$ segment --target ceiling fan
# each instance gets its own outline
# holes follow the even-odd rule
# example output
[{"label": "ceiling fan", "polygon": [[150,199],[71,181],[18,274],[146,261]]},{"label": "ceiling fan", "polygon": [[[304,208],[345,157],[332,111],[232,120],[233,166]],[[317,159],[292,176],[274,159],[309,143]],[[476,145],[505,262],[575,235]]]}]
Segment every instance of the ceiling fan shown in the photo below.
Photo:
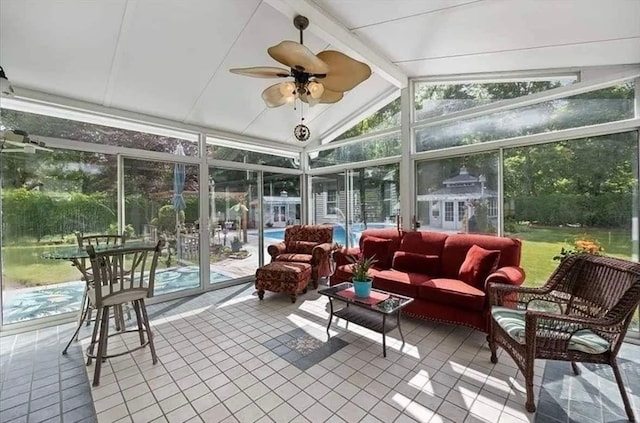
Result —
[{"label": "ceiling fan", "polygon": [[231,73],[259,78],[292,78],[294,79],[269,86],[263,91],[262,97],[268,107],[277,107],[294,102],[298,99],[312,106],[319,103],[335,103],[342,99],[345,91],[351,90],[370,76],[371,70],[369,66],[340,52],[332,50],[323,51],[315,55],[303,44],[303,31],[309,26],[309,21],[306,17],[298,15],[294,18],[293,23],[300,33],[300,42],[285,40],[267,50],[269,55],[275,60],[289,68],[285,69],[274,67],[254,67],[229,69]]},{"label": "ceiling fan", "polygon": [[45,143],[43,142],[30,139],[27,131],[17,130],[6,130],[0,137],[0,153],[27,153],[32,154],[38,151],[43,151],[52,152],[53,150],[45,147]]}]

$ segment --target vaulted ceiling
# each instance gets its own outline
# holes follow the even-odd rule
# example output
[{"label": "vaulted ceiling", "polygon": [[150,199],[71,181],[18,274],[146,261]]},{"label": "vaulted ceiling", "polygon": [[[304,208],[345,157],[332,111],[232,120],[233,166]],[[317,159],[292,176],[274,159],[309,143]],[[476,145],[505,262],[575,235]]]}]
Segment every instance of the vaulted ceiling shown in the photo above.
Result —
[{"label": "vaulted ceiling", "polygon": [[300,111],[288,106],[268,109],[259,95],[272,81],[242,77],[228,72],[228,68],[278,65],[266,53],[267,48],[285,39],[297,40],[298,35],[291,21],[296,13],[306,14],[312,22],[305,34],[305,45],[315,52],[330,48],[340,50],[371,65],[375,73],[366,81],[345,95],[344,100],[332,105],[318,105],[303,112],[314,139],[322,136],[370,105],[396,92],[402,81],[392,76],[403,75],[407,77],[534,69],[640,63],[640,1],[634,0],[395,0],[120,0],[98,1],[64,0],[0,0],[0,63],[15,86],[113,108],[284,143],[296,143],[291,130],[300,120]]}]

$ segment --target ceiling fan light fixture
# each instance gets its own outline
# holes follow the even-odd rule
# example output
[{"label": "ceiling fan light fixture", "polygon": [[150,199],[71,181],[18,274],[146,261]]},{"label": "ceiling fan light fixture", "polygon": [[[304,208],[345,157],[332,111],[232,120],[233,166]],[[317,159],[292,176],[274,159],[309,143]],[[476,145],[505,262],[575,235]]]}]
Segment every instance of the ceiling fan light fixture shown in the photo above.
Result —
[{"label": "ceiling fan light fixture", "polygon": [[296,90],[296,85],[292,82],[283,82],[282,84],[281,82],[279,89],[281,94],[285,97],[293,96]]},{"label": "ceiling fan light fixture", "polygon": [[322,96],[324,92],[324,86],[320,83],[316,81],[311,81],[308,85],[308,90],[311,98],[315,100],[319,100]]}]

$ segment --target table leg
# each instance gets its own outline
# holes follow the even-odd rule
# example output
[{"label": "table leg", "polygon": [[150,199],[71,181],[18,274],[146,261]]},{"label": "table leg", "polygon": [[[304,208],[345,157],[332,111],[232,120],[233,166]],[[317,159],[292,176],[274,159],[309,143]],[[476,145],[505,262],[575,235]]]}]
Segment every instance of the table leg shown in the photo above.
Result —
[{"label": "table leg", "polygon": [[333,303],[331,298],[329,298],[330,307],[330,311],[329,322],[327,326],[327,330],[326,330],[329,337],[330,337],[330,333],[329,332],[332,321],[333,314],[334,312],[333,307]]},{"label": "table leg", "polygon": [[382,325],[383,346],[383,357],[386,357],[386,327],[385,329],[386,321],[386,314],[383,314]]},{"label": "table leg", "polygon": [[68,349],[73,341],[76,340],[77,342],[77,337],[83,323],[87,316],[88,310],[89,310],[88,299],[85,300],[87,301],[83,301],[80,318],[78,322],[77,321],[77,326],[75,331],[69,340],[62,352],[63,355],[66,355]]},{"label": "table leg", "polygon": [[397,313],[397,324],[399,332],[401,336],[402,342],[402,348],[404,347],[405,343],[404,337],[401,328],[401,309],[399,309]]}]

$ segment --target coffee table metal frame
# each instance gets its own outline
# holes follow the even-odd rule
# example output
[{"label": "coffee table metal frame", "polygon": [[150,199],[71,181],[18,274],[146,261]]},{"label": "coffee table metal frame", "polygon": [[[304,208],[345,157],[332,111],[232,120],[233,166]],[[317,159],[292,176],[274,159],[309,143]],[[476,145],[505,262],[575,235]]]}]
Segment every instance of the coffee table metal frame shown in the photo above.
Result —
[{"label": "coffee table metal frame", "polygon": [[[405,342],[400,323],[401,319],[401,312],[404,307],[413,301],[413,298],[377,289],[371,290],[383,294],[389,295],[388,299],[373,305],[360,301],[356,298],[349,298],[339,295],[338,292],[352,287],[353,285],[347,281],[329,288],[317,290],[319,294],[329,297],[330,311],[329,322],[327,326],[327,333],[330,337],[330,329],[332,322],[334,316],[382,334],[383,348],[383,356],[386,357],[386,333],[398,328],[402,341],[403,347]],[[338,300],[345,303],[345,307],[335,310],[333,300]],[[387,319],[388,316],[395,316],[395,319]],[[356,307],[350,307],[351,304]]]}]

